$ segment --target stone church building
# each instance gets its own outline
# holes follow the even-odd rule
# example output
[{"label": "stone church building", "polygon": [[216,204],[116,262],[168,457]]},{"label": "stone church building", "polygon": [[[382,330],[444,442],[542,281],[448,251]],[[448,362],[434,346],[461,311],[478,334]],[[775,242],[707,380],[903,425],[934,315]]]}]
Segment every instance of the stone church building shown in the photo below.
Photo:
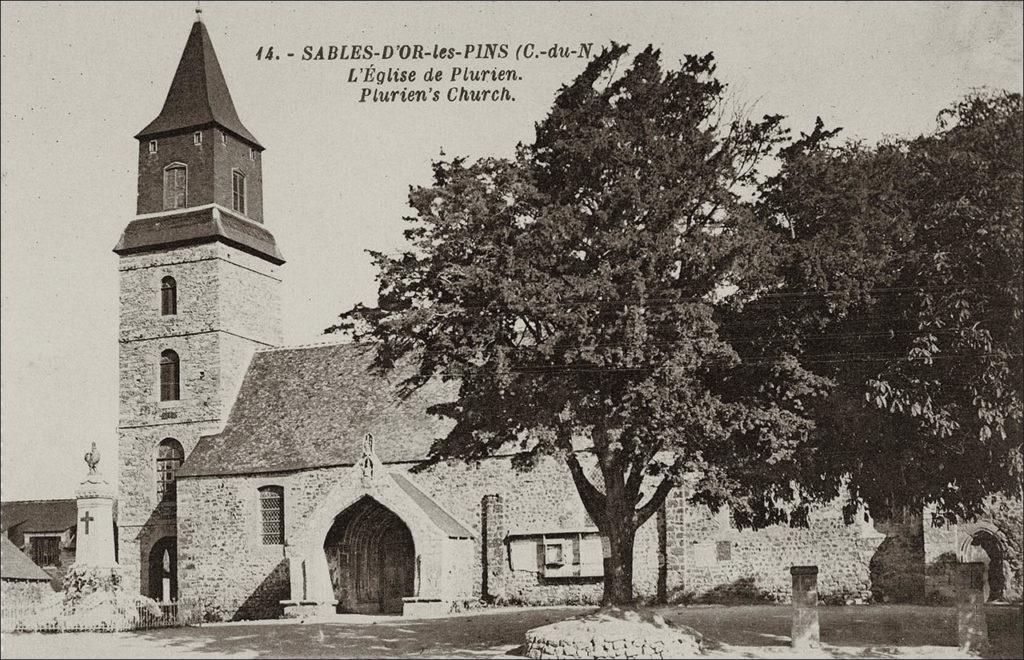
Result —
[{"label": "stone church building", "polygon": [[[270,230],[279,219],[263,217],[263,146],[239,119],[206,28],[199,20],[192,27],[160,114],[139,132],[137,213],[116,244],[120,277],[119,371],[120,375],[118,557],[130,587],[155,598],[201,600],[209,616],[228,618],[271,617],[306,608],[363,612],[435,610],[479,599],[501,603],[586,603],[600,598],[603,576],[602,539],[584,511],[566,466],[551,460],[524,474],[512,471],[509,455],[471,464],[442,464],[411,473],[449,423],[425,413],[427,406],[455,394],[454,385],[437,383],[399,401],[392,382],[367,371],[373,348],[351,344],[283,347],[279,300],[283,257]],[[999,590],[1020,576],[1007,568],[1012,539],[994,523],[939,528],[918,516],[909,526],[844,525],[839,505],[814,510],[808,528],[775,527],[756,532],[735,530],[727,517],[687,504],[681,487],[638,533],[635,554],[636,595],[646,599],[753,597],[785,599],[793,564],[817,564],[822,597],[845,601],[871,598],[879,580],[878,557],[887,543],[897,559],[908,547],[934,559],[963,560],[983,547]]]}]

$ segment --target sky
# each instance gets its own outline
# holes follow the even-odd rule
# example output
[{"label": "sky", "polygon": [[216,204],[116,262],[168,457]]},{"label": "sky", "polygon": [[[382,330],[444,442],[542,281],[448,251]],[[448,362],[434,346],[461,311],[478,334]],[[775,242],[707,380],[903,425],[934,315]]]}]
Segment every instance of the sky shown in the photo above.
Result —
[{"label": "sky", "polygon": [[[264,144],[264,214],[284,255],[282,305],[286,345],[324,341],[322,330],[356,302],[375,303],[375,274],[366,251],[400,249],[408,186],[430,183],[430,162],[439,155],[510,156],[517,142],[531,140],[535,122],[545,115],[559,86],[583,70],[582,59],[415,61],[301,61],[304,46],[417,44],[465,49],[471,44],[534,44],[535,49],[616,42],[660,48],[666,65],[676,65],[685,54],[715,52],[720,80],[755,114],[782,113],[793,130],[810,129],[817,114],[851,138],[875,141],[887,135],[913,136],[932,129],[938,112],[975,87],[1022,91],[1022,3],[422,3],[201,3],[204,17],[242,122]],[[118,300],[117,257],[111,251],[135,210],[137,146],[132,136],[158,114],[195,16],[195,3],[3,3],[0,63],[0,454],[0,496],[3,500],[71,497],[86,469],[81,457],[96,441],[109,475],[116,464],[118,399],[117,330]],[[515,68],[523,79],[507,84],[515,101],[496,103],[359,103],[361,84],[347,82],[350,67],[415,69],[460,67]],[[271,45],[281,60],[258,60],[257,50]]]}]

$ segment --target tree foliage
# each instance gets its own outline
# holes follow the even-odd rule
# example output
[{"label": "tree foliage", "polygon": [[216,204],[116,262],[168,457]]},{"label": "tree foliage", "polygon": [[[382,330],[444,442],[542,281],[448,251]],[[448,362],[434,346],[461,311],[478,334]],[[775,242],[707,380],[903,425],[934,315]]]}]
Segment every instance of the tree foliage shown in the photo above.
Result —
[{"label": "tree foliage", "polygon": [[[407,384],[412,389],[435,377],[460,381],[459,399],[432,409],[456,421],[452,432],[432,446],[433,459],[477,459],[515,446],[523,465],[544,454],[565,460],[587,512],[612,545],[605,600],[622,603],[632,599],[632,549],[635,530],[651,516],[684,474],[695,475],[694,498],[715,505],[732,504],[742,524],[764,524],[785,518],[777,500],[791,498],[792,454],[813,427],[807,413],[811,398],[823,392],[828,381],[802,368],[792,353],[746,358],[736,343],[751,338],[738,302],[767,286],[770,231],[759,224],[748,200],[759,184],[758,165],[787,138],[777,115],[751,121],[730,114],[712,55],[686,57],[677,69],[664,70],[658,51],[648,47],[626,66],[626,48],[615,44],[590,62],[583,73],[559,91],[549,115],[537,124],[535,142],[520,146],[514,159],[446,160],[435,164],[433,185],[411,189],[406,250],[399,255],[373,254],[380,276],[377,308],[355,307],[337,327],[358,330],[356,338],[377,340],[379,366],[389,368],[406,355],[416,360],[417,373]],[[597,471],[589,472],[583,454],[595,457]],[[737,291],[723,296],[725,282]]]},{"label": "tree foliage", "polygon": [[781,303],[765,313],[762,323],[776,334],[776,341],[799,353],[801,364],[836,382],[836,388],[814,414],[819,424],[804,458],[804,485],[822,499],[834,495],[845,485],[855,501],[864,501],[877,516],[927,503],[956,518],[979,512],[988,494],[1002,492],[1019,497],[1022,469],[1022,263],[1024,124],[1020,94],[986,92],[971,95],[940,114],[936,132],[914,139],[887,141],[872,147],[857,143],[835,144],[834,133],[821,125],[785,150],[781,172],[766,183],[757,211],[767,225],[775,224],[782,286],[774,293]]}]

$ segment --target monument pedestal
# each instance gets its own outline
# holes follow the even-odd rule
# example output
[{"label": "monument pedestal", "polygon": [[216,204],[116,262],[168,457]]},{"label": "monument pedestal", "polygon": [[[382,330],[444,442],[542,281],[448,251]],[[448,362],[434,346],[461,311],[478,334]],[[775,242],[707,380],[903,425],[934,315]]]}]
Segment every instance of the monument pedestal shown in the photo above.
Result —
[{"label": "monument pedestal", "polygon": [[116,568],[113,519],[113,509],[116,495],[113,487],[100,474],[90,473],[81,484],[76,492],[78,515],[75,566],[87,566],[97,568]]}]

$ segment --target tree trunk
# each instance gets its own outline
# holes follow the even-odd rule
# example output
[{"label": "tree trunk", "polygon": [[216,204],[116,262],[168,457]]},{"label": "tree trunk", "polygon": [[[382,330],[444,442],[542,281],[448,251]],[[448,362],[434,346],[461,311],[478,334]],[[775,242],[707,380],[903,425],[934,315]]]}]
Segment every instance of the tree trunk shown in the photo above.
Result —
[{"label": "tree trunk", "polygon": [[610,549],[610,557],[605,558],[605,568],[604,591],[602,605],[630,605],[634,602],[633,583],[633,553],[635,537],[635,531],[625,521],[613,519],[605,531],[608,538]]}]

